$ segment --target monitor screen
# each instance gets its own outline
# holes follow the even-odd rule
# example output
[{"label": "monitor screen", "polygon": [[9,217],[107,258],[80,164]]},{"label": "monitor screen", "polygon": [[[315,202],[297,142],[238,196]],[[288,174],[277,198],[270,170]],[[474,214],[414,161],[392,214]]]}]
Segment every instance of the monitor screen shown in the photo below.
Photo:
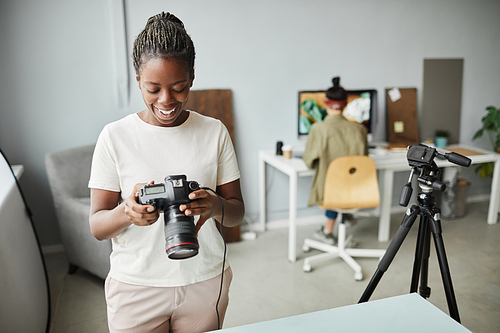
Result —
[{"label": "monitor screen", "polygon": [[[344,117],[351,121],[360,123],[365,126],[370,137],[374,133],[375,118],[377,114],[377,91],[373,89],[366,89],[364,90],[348,90],[347,95],[348,103],[343,113]],[[298,112],[298,132],[299,138],[306,138],[313,123],[323,121],[326,115],[325,101],[325,91],[299,91]]]}]

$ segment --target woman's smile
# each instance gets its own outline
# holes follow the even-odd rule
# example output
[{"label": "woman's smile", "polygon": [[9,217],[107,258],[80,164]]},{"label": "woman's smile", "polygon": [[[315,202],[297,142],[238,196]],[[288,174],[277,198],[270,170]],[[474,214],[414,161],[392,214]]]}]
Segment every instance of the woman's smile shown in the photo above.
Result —
[{"label": "woman's smile", "polygon": [[166,118],[169,118],[175,115],[172,114],[176,111],[176,107],[175,107],[171,109],[162,109],[153,105],[153,108],[159,113]]}]

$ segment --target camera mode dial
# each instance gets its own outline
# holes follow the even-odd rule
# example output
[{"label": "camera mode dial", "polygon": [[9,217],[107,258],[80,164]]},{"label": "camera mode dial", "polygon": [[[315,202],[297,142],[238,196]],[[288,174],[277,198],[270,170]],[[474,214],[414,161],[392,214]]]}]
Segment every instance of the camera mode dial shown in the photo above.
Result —
[{"label": "camera mode dial", "polygon": [[190,190],[195,191],[195,190],[199,190],[200,188],[199,183],[195,181],[191,181],[190,180],[189,185]]}]

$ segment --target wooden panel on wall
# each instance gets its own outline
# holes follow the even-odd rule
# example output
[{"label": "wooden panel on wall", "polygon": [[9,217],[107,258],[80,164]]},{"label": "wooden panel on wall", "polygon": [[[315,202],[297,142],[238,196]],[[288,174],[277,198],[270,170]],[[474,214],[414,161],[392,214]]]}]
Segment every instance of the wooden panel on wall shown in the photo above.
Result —
[{"label": "wooden panel on wall", "polygon": [[[228,130],[234,145],[234,132],[232,106],[232,92],[228,89],[214,89],[210,90],[194,90],[190,91],[189,99],[186,105],[186,109],[198,112],[198,113],[218,119],[225,125]],[[240,230],[240,226],[229,228],[222,226],[223,234],[226,242],[235,242],[241,240]],[[216,226],[220,229],[218,222]]]},{"label": "wooden panel on wall", "polygon": [[186,109],[192,110],[204,115],[219,119],[225,125],[229,132],[234,145],[234,132],[232,106],[232,92],[228,89],[213,89],[209,90],[194,90],[190,91],[189,99],[186,105]]}]

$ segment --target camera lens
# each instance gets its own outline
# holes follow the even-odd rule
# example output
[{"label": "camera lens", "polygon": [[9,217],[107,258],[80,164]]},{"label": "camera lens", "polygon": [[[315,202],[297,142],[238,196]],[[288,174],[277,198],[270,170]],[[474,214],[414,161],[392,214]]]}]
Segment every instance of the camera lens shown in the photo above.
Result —
[{"label": "camera lens", "polygon": [[198,254],[199,244],[196,235],[196,230],[193,216],[187,216],[179,210],[179,205],[172,205],[167,207],[164,213],[165,226],[164,227],[166,243],[166,250],[167,254],[170,259],[184,259],[192,257]]}]

